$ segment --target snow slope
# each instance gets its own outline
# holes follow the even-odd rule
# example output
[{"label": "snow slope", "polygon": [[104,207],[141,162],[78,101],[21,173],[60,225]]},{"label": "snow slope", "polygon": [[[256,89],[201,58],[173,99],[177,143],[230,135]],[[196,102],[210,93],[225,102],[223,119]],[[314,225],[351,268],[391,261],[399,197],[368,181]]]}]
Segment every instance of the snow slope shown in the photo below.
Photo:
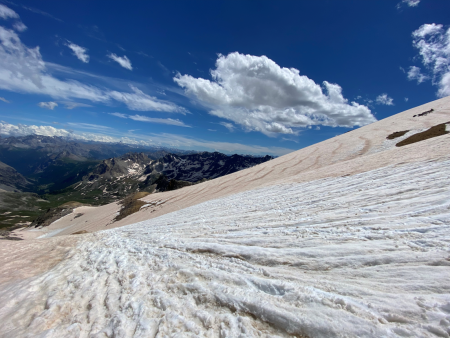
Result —
[{"label": "snow slope", "polygon": [[64,260],[46,273],[0,286],[0,337],[330,337],[449,337],[450,330],[450,159],[387,166],[359,174],[265,187],[209,201],[129,226],[82,236],[77,245]]}]

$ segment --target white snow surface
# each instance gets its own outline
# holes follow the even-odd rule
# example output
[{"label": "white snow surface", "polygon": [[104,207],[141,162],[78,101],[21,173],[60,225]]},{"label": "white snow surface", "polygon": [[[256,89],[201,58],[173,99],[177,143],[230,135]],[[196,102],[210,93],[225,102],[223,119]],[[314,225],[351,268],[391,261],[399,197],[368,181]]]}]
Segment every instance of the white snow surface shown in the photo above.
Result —
[{"label": "white snow surface", "polygon": [[153,219],[124,227],[87,235],[71,253],[53,269],[39,276],[3,286],[0,290],[0,321],[2,325],[1,337],[304,337],[450,337],[450,159],[387,167],[356,175],[262,188],[210,201]]}]

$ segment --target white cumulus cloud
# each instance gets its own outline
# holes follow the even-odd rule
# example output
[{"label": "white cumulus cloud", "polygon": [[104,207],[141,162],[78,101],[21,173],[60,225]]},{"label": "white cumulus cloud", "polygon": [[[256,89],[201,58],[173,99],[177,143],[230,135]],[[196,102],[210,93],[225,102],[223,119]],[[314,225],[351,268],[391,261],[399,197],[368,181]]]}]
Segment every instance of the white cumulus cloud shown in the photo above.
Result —
[{"label": "white cumulus cloud", "polygon": [[380,105],[387,105],[389,106],[394,105],[393,101],[394,100],[390,97],[385,93],[380,95],[376,98],[376,103]]},{"label": "white cumulus cloud", "polygon": [[96,103],[100,103],[109,104],[113,101],[124,103],[130,110],[149,111],[153,110],[157,111],[177,113],[186,113],[187,110],[169,101],[159,100],[144,93],[132,85],[131,88],[132,92],[122,92],[100,88],[92,85],[82,83],[78,81],[69,79],[61,80],[53,76],[47,68],[46,64],[43,60],[38,47],[29,48],[21,42],[17,32],[0,26],[0,89],[22,93],[47,95],[55,99],[69,100],[74,99],[78,99],[87,100]]},{"label": "white cumulus cloud", "polygon": [[[412,33],[413,39],[413,46],[418,49],[423,65],[430,73],[432,78],[433,84],[438,86],[438,96],[442,97],[450,95],[450,28],[444,29],[443,25],[433,23],[431,24],[424,24]],[[419,67],[412,66],[408,74],[408,78],[410,78],[410,71]]]},{"label": "white cumulus cloud", "polygon": [[313,125],[340,126],[350,127],[365,125],[376,121],[369,108],[354,102],[349,103],[342,95],[342,88],[338,85],[325,81],[322,87],[307,77],[303,75],[295,68],[283,68],[265,56],[258,56],[246,55],[236,52],[225,56],[220,54],[216,62],[216,69],[211,71],[212,80],[178,74],[173,80],[184,89],[187,94],[195,97],[205,106],[209,109],[209,113],[234,122],[242,126],[249,131],[258,131],[270,136],[280,133],[290,134],[297,133],[297,128]]},{"label": "white cumulus cloud", "polygon": [[90,56],[87,54],[87,49],[78,45],[75,44],[69,41],[67,41],[66,46],[71,49],[74,55],[81,61],[88,64]]},{"label": "white cumulus cloud", "polygon": [[120,57],[113,53],[106,55],[113,60],[118,63],[123,67],[129,70],[131,70],[133,69],[130,61],[127,56]]},{"label": "white cumulus cloud", "polygon": [[42,102],[38,103],[38,105],[39,107],[48,109],[52,110],[59,105],[55,102]]}]

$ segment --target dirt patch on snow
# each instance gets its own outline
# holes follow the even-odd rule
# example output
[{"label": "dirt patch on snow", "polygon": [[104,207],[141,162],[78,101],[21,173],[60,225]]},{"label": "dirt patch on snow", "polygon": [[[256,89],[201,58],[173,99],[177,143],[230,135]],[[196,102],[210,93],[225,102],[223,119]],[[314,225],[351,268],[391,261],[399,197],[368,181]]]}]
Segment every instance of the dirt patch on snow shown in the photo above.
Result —
[{"label": "dirt patch on snow", "polygon": [[399,147],[418,142],[428,139],[443,135],[449,133],[446,129],[446,124],[450,123],[450,121],[445,123],[444,123],[434,126],[423,132],[415,134],[396,144],[397,147]]},{"label": "dirt patch on snow", "polygon": [[73,235],[84,234],[86,234],[89,232],[85,230],[80,230],[82,231],[78,231],[71,234]]},{"label": "dirt patch on snow", "polygon": [[127,197],[120,202],[118,203],[122,205],[121,211],[120,209],[119,213],[114,220],[114,221],[118,221],[130,215],[139,211],[141,207],[148,203],[139,200],[142,198],[150,194],[148,193],[150,192],[139,192],[134,194]]},{"label": "dirt patch on snow", "polygon": [[395,132],[387,136],[386,138],[390,140],[400,137],[404,135],[408,132],[410,131],[408,130],[404,130],[406,131],[401,131]]},{"label": "dirt patch on snow", "polygon": [[39,216],[31,223],[30,227],[44,227],[49,225],[55,221],[73,212],[74,209],[78,207],[83,206],[83,204],[78,202],[73,202],[71,201],[54,208],[50,208],[43,214]]}]

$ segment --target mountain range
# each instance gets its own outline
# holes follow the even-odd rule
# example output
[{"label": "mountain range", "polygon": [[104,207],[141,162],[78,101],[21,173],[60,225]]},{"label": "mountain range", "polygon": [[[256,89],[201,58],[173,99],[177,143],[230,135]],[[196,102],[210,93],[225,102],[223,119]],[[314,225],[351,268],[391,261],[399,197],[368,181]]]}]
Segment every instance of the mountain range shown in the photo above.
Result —
[{"label": "mountain range", "polygon": [[130,194],[142,191],[151,193],[177,189],[238,171],[271,160],[271,156],[259,157],[236,155],[229,156],[219,153],[197,152],[155,147],[134,147],[122,144],[89,143],[69,140],[59,137],[32,136],[0,138],[0,167],[0,189],[4,190],[0,199],[0,225],[7,226],[22,224],[22,217],[30,221],[49,208],[56,208],[68,202],[77,202],[86,204],[99,205],[119,200]]}]

